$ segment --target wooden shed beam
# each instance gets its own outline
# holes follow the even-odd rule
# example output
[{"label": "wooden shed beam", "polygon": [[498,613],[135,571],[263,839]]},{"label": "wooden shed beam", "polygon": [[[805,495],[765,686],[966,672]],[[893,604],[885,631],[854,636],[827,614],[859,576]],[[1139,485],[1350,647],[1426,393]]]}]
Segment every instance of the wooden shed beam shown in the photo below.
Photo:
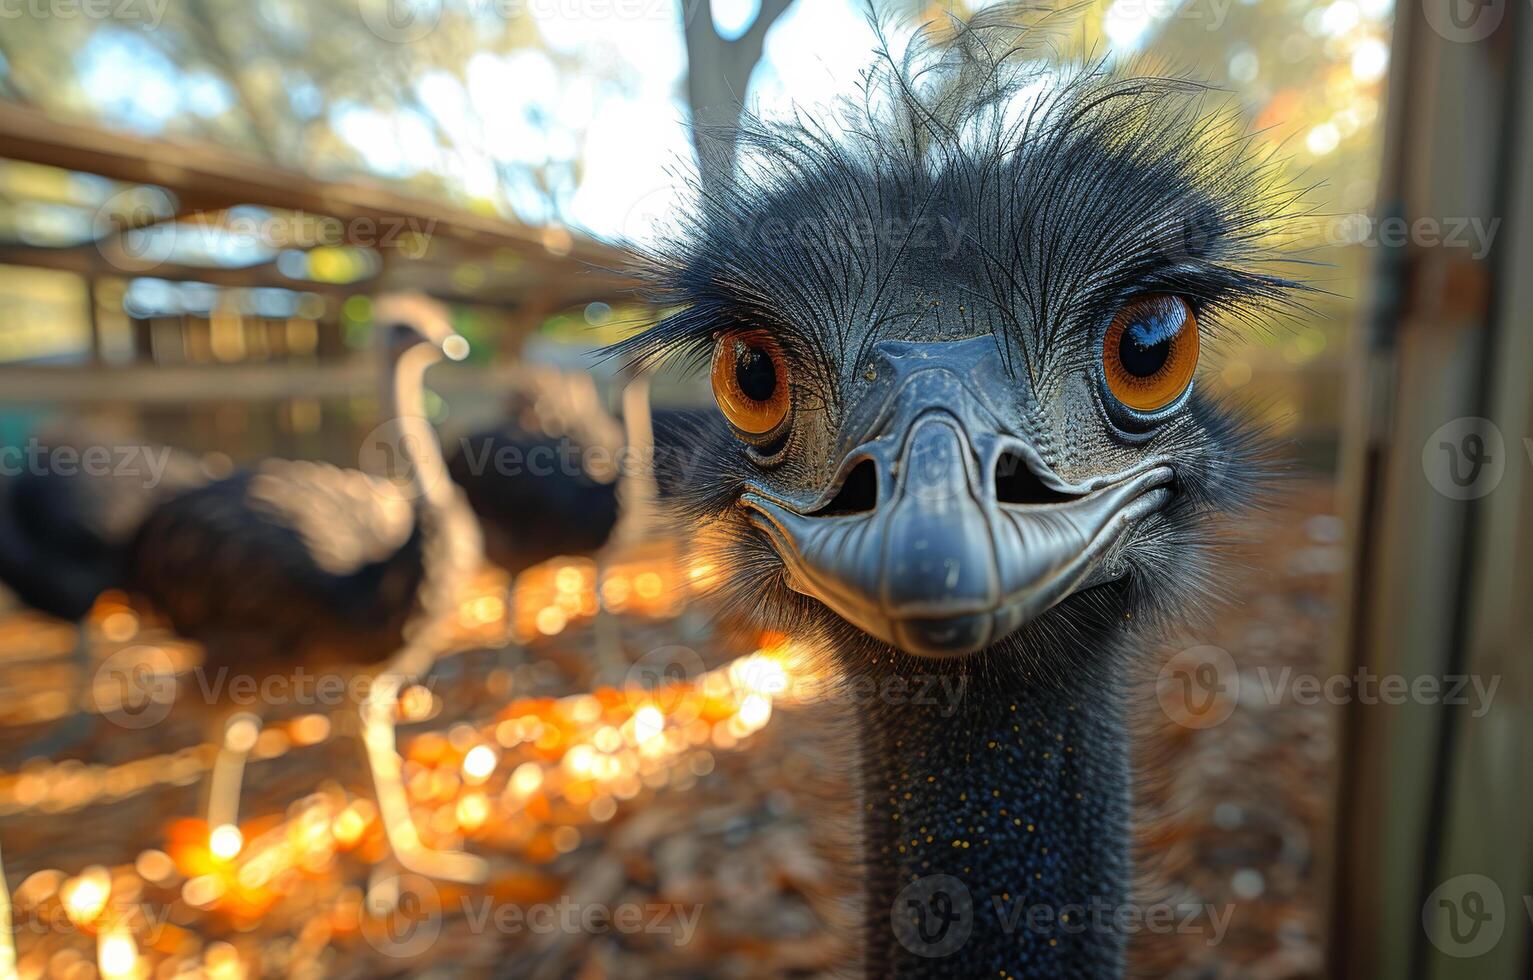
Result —
[{"label": "wooden shed beam", "polygon": [[554,270],[572,263],[588,268],[592,288],[611,292],[634,284],[624,272],[629,255],[620,248],[559,228],[536,228],[493,215],[483,215],[401,193],[377,182],[330,182],[270,165],[207,143],[142,137],[59,120],[32,108],[0,101],[0,157],[101,175],[122,182],[162,186],[177,195],[180,215],[216,211],[243,204],[337,218],[353,227],[396,228],[465,243],[487,252],[506,247],[534,264]]}]

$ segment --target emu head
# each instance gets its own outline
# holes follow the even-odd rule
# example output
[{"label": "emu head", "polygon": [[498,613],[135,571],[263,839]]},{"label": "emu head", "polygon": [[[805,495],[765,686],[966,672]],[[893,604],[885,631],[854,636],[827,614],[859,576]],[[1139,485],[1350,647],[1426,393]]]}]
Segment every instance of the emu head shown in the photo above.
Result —
[{"label": "emu head", "polygon": [[373,303],[373,319],[380,329],[380,344],[391,362],[413,352],[430,363],[444,357],[456,361],[463,360],[469,353],[469,344],[452,326],[450,317],[445,307],[437,301],[419,293],[398,292],[381,295]]},{"label": "emu head", "polygon": [[703,197],[648,269],[660,299],[676,311],[623,346],[640,363],[673,357],[710,370],[719,415],[676,441],[664,479],[698,529],[699,548],[714,552],[732,608],[796,636],[815,630],[876,660],[891,649],[922,658],[962,658],[986,649],[1059,669],[1064,645],[1079,650],[1124,624],[1179,610],[1206,592],[1211,515],[1247,500],[1261,473],[1262,441],[1236,412],[1201,391],[1199,362],[1221,339],[1281,303],[1291,283],[1271,270],[1271,226],[1291,205],[1272,167],[1224,117],[1201,114],[1202,89],[1181,80],[1122,76],[1100,62],[1067,69],[1041,66],[1005,27],[974,21],[940,44],[920,38],[903,61],[885,55],[834,123],[747,121],[738,132],[741,166],[732,191]]}]

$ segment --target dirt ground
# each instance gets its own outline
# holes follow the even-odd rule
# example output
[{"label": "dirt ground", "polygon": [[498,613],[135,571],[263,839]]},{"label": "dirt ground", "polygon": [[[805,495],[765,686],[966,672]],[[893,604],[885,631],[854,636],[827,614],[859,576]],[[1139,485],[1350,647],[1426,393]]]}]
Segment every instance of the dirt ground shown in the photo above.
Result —
[{"label": "dirt ground", "polygon": [[[399,738],[414,821],[428,845],[465,848],[489,859],[489,885],[460,888],[402,873],[386,845],[349,701],[295,695],[267,715],[245,774],[236,851],[222,854],[200,819],[219,711],[209,706],[197,652],[108,600],[95,614],[91,732],[66,755],[0,771],[0,829],[21,977],[582,977],[772,977],[821,975],[847,959],[848,947],[830,921],[843,914],[849,886],[817,841],[835,746],[818,737],[813,699],[779,694],[794,659],[768,641],[724,635],[677,602],[625,600],[671,589],[663,559],[649,559],[656,581],[635,562],[616,592],[588,566],[544,570],[511,592],[491,575],[464,605],[458,647],[402,704]],[[1211,627],[1166,643],[1140,704],[1142,893],[1163,902],[1212,909],[1224,927],[1139,934],[1131,946],[1136,970],[1151,976],[1286,978],[1321,973],[1316,868],[1323,852],[1334,744],[1327,706],[1296,703],[1272,682],[1280,670],[1324,672],[1336,614],[1330,592],[1342,558],[1327,487],[1299,486],[1267,521],[1229,585],[1234,599]],[[0,752],[9,755],[65,710],[73,677],[71,628],[14,610],[0,621]],[[659,649],[676,682],[641,703],[627,683]],[[592,616],[598,592],[627,612]],[[102,687],[131,677],[136,701]],[[1216,678],[1205,692],[1177,681]]]}]

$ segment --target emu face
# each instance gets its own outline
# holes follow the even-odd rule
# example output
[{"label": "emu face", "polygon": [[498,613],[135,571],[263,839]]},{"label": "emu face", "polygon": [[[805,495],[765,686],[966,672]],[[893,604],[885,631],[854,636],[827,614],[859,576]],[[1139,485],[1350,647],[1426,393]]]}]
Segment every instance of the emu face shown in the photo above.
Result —
[{"label": "emu face", "polygon": [[[812,596],[867,633],[913,654],[940,657],[968,654],[1003,638],[1075,591],[1121,577],[1125,567],[1113,554],[1140,522],[1160,511],[1172,500],[1173,459],[1164,453],[1093,455],[1056,470],[1061,433],[1091,423],[1090,387],[1079,379],[1056,399],[1018,396],[1025,388],[1001,366],[992,336],[949,341],[878,341],[864,373],[849,386],[857,397],[842,420],[827,420],[837,431],[833,473],[828,481],[773,480],[771,472],[748,481],[741,501],[784,563],[790,587]],[[1061,409],[1052,420],[1045,404]]]},{"label": "emu face", "polygon": [[1263,228],[1287,202],[1273,202],[1270,173],[1243,141],[1200,117],[1183,84],[1115,77],[1096,64],[1071,74],[1009,69],[1007,59],[966,50],[937,62],[938,81],[893,64],[870,76],[870,96],[839,135],[806,121],[786,128],[749,123],[740,135],[746,161],[737,188],[724,198],[704,200],[652,272],[662,297],[685,307],[626,346],[642,360],[673,354],[709,365],[721,416],[670,479],[730,576],[735,606],[800,635],[813,623],[843,639],[929,658],[952,658],[999,646],[1045,655],[1064,630],[1081,637],[1183,605],[1202,584],[1210,513],[1243,501],[1259,472],[1259,444],[1235,415],[1201,394],[1196,378],[1199,355],[1256,303],[1279,298],[1289,283],[1261,271]]}]

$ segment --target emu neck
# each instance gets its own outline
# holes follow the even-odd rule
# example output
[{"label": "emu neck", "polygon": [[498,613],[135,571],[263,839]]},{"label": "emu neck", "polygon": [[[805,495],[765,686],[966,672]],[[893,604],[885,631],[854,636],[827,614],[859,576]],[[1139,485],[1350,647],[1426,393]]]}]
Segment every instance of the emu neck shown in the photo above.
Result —
[{"label": "emu neck", "polygon": [[1116,977],[1122,972],[1123,937],[1110,926],[1127,899],[1129,774],[1121,692],[1110,682],[1020,680],[1007,684],[978,671],[955,697],[956,674],[939,683],[907,682],[900,697],[871,697],[863,705],[865,860],[868,866],[866,972],[869,977]]},{"label": "emu neck", "polygon": [[403,472],[408,478],[411,497],[421,507],[440,510],[451,501],[451,486],[439,441],[426,416],[424,401],[424,376],[427,369],[439,359],[435,351],[427,344],[418,344],[393,357],[388,363],[382,400],[385,420],[397,424],[392,433],[392,441],[401,458],[390,463],[394,473]]}]

